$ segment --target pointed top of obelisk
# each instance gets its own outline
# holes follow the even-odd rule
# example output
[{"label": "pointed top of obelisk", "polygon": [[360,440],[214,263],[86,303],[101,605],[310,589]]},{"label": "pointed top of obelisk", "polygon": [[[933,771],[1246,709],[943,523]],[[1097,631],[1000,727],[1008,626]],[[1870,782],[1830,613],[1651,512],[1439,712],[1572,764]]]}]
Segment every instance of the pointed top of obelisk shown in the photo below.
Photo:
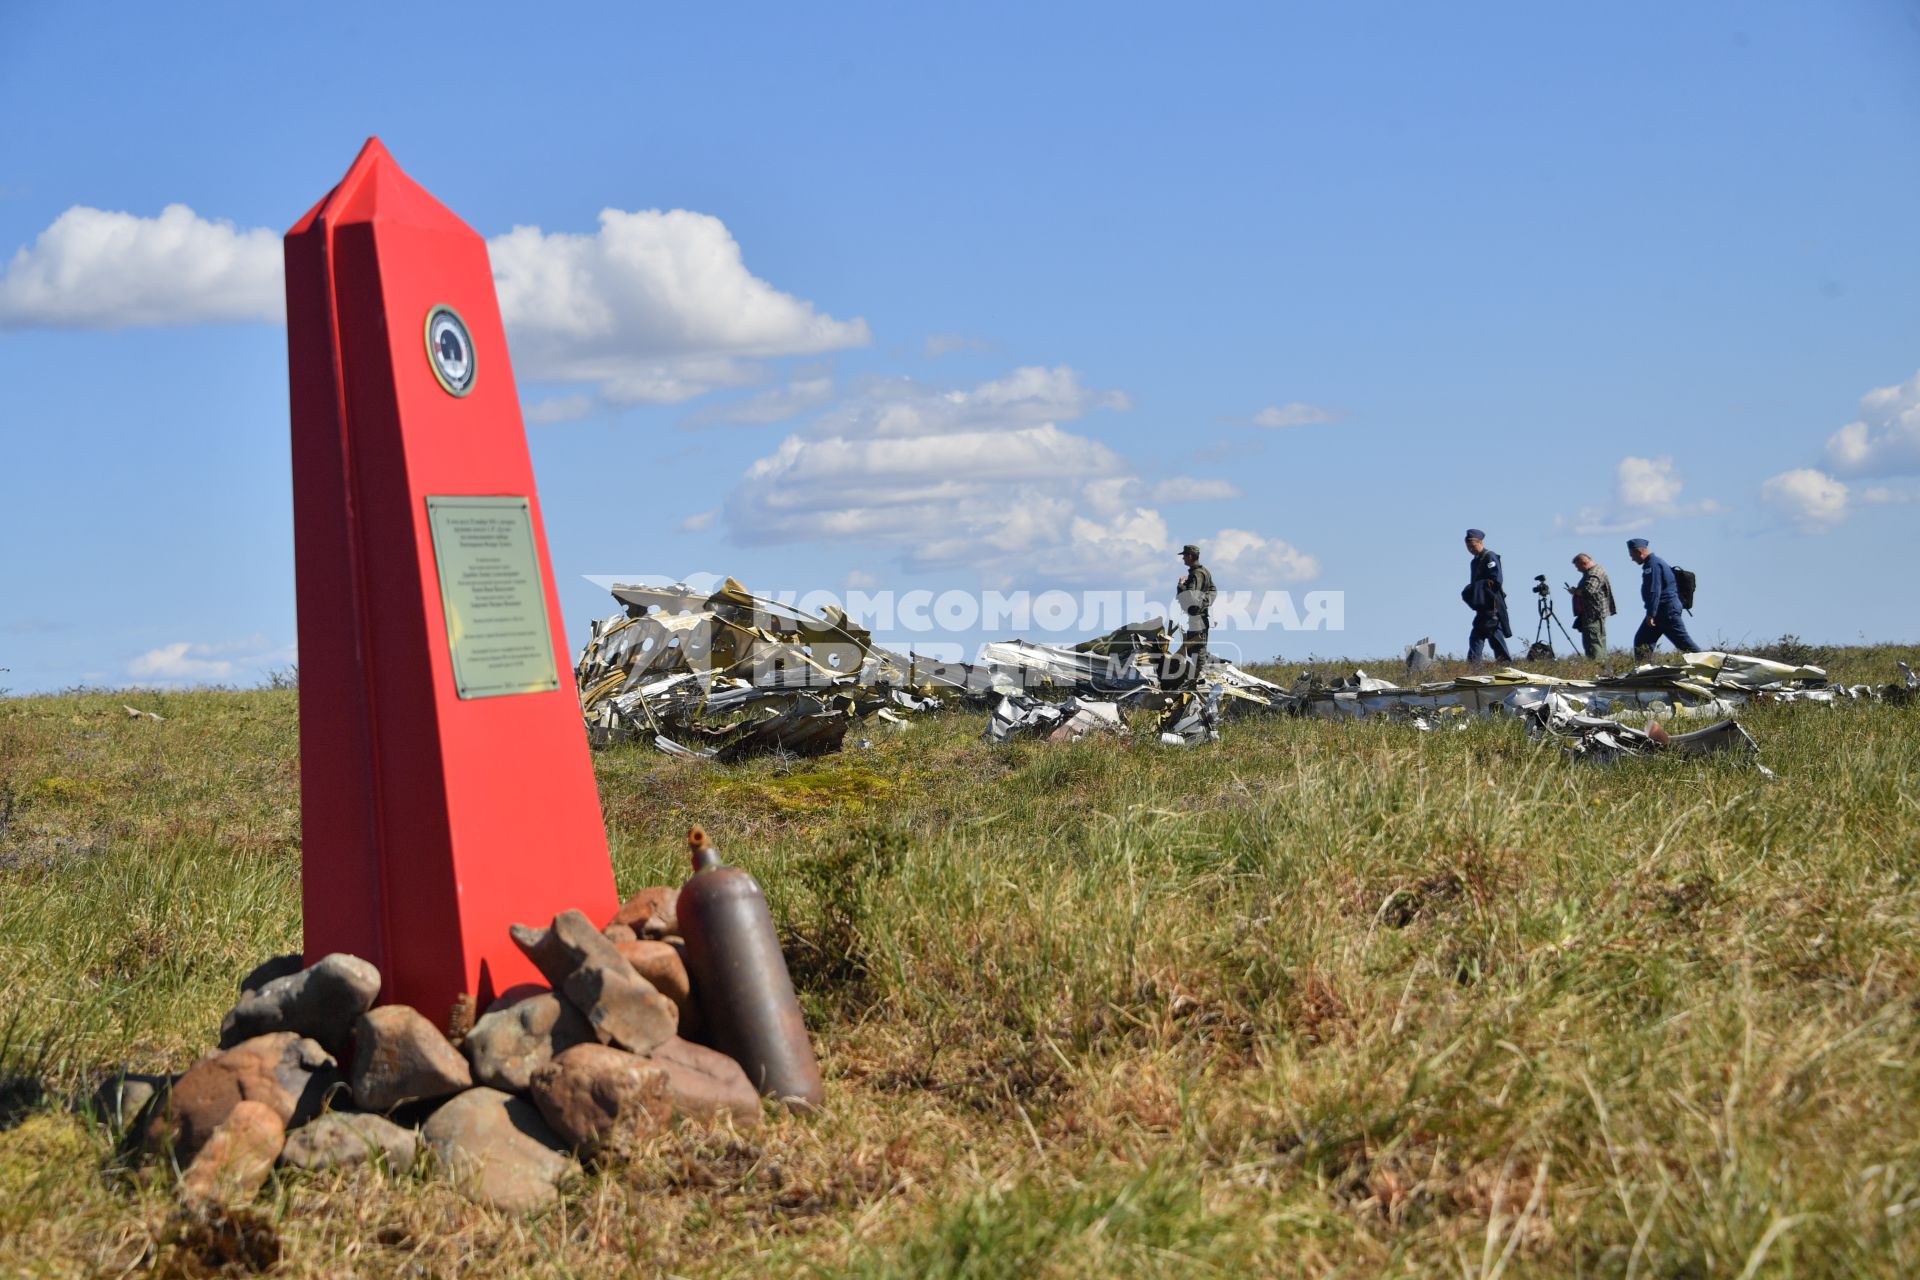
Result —
[{"label": "pointed top of obelisk", "polygon": [[377,135],[367,139],[338,186],[345,188],[356,185],[358,181],[368,175],[389,167],[399,173],[399,166]]},{"label": "pointed top of obelisk", "polygon": [[379,138],[370,136],[339,183],[288,232],[289,236],[301,234],[322,221],[332,225],[373,220],[377,215],[381,220],[438,226],[450,223],[467,230],[466,224],[405,173]]}]

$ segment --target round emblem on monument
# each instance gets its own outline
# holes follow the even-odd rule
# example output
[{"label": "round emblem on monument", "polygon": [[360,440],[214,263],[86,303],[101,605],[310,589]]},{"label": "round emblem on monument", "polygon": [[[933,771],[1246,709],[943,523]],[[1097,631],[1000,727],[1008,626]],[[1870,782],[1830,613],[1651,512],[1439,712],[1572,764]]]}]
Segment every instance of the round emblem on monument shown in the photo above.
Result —
[{"label": "round emblem on monument", "polygon": [[453,308],[441,304],[431,309],[426,320],[425,335],[430,364],[437,379],[446,391],[455,396],[466,396],[473,388],[476,372],[476,359],[471,337],[463,320]]}]

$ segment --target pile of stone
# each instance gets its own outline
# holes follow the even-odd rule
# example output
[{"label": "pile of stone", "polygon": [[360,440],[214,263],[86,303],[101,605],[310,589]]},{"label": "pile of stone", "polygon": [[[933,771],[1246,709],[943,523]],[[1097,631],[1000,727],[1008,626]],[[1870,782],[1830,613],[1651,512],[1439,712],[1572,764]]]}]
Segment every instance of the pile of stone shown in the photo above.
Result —
[{"label": "pile of stone", "polygon": [[538,1209],[557,1199],[557,1184],[575,1157],[591,1161],[628,1149],[680,1119],[748,1128],[761,1122],[760,1098],[735,1059],[683,1037],[698,1033],[697,1011],[677,939],[676,890],[652,887],[632,897],[602,932],[580,911],[562,912],[546,928],[512,927],[513,939],[551,985],[512,988],[474,1021],[470,1004],[453,1012],[452,1040],[421,1012],[403,1005],[374,1006],[382,981],[373,964],[338,953],[301,968],[299,956],[270,961],[243,980],[241,999],[223,1021],[218,1048],[176,1078],[124,1076],[109,1082],[95,1103],[109,1119],[133,1116],[126,1130],[129,1149],[179,1169],[181,1194],[190,1201],[228,1201],[257,1193],[276,1165],[314,1171],[374,1162],[393,1172],[409,1170],[423,1152],[474,1201],[514,1213]]}]

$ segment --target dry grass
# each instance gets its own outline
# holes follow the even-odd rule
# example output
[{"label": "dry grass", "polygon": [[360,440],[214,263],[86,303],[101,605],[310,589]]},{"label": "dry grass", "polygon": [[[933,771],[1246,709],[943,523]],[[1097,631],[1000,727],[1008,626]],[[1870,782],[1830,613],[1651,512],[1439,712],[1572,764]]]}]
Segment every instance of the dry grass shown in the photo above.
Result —
[{"label": "dry grass", "polygon": [[[832,758],[720,768],[623,747],[595,757],[622,887],[680,878],[679,835],[696,820],[767,885],[829,1076],[830,1107],[811,1122],[776,1118],[752,1137],[684,1131],[570,1185],[561,1210],[527,1222],[479,1211],[431,1179],[283,1176],[248,1213],[183,1219],[164,1189],[113,1172],[111,1135],[58,1105],[108,1066],[179,1070],[210,1042],[239,976],[257,959],[298,945],[298,800],[291,692],[142,695],[167,721],[127,720],[118,694],[0,700],[0,1272],[30,1274],[497,1274],[1234,1275],[1281,1273],[1646,1276],[1916,1273],[1920,1265],[1920,821],[1920,736],[1911,707],[1761,707],[1747,717],[1779,782],[1723,760],[1653,759],[1584,767],[1494,721],[1458,733],[1273,719],[1233,723],[1219,746],[1182,752],[1143,742],[988,746],[980,713],[945,713]],[[1892,653],[1853,649],[1828,659],[1844,680],[1890,680]]]}]

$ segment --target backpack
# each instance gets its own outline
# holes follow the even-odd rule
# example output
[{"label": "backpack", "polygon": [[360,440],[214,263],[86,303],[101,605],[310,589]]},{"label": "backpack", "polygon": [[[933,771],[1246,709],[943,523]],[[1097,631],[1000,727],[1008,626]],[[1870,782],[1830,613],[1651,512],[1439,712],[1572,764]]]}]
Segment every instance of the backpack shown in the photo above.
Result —
[{"label": "backpack", "polygon": [[1694,605],[1697,579],[1694,572],[1674,566],[1673,571],[1678,597],[1683,608],[1690,614]]}]

